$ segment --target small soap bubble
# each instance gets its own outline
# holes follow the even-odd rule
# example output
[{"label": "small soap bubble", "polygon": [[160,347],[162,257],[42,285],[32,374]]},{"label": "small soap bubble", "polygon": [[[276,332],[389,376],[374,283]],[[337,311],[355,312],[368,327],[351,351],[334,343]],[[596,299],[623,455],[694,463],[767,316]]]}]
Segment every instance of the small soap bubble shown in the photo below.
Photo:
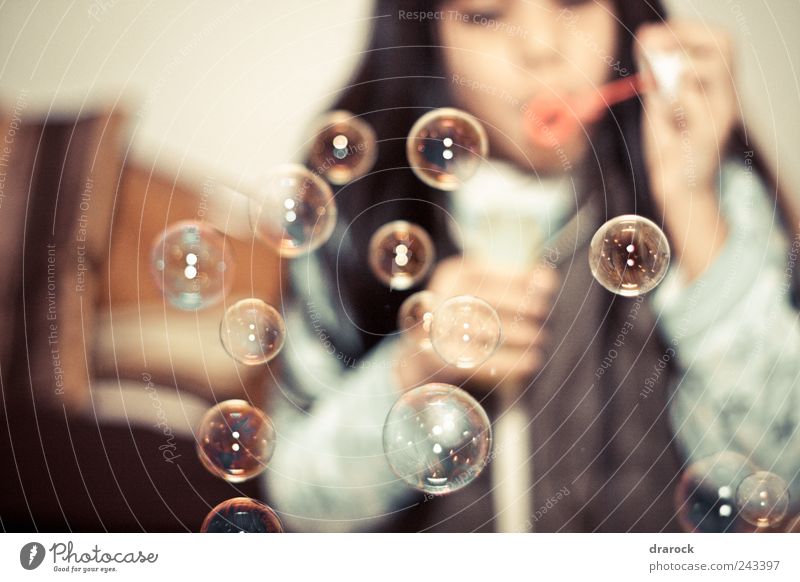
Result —
[{"label": "small soap bubble", "polygon": [[788,512],[789,502],[788,484],[779,475],[766,471],[759,471],[743,479],[737,490],[736,499],[741,517],[749,523],[760,528],[774,527],[782,521]]},{"label": "small soap bubble", "polygon": [[362,176],[370,171],[376,160],[377,150],[375,132],[368,123],[347,111],[338,110],[329,113],[320,120],[310,147],[308,163],[311,169],[333,184],[342,185]]},{"label": "small soap bubble", "polygon": [[272,421],[259,409],[242,400],[235,399],[222,402],[210,409],[203,418],[197,432],[197,453],[202,463],[209,472],[232,483],[243,482],[263,472],[272,456],[275,448],[276,434]]},{"label": "small soap bubble", "polygon": [[417,120],[410,131],[407,140],[407,157],[412,170],[419,179],[431,187],[446,191],[456,190],[466,181],[473,176],[488,153],[488,140],[485,128],[472,116],[455,108],[442,108],[430,111]]},{"label": "small soap bubble", "polygon": [[435,251],[433,243],[427,232],[419,226],[405,221],[394,221],[380,227],[369,240],[369,265],[376,278],[394,290],[405,290],[414,286],[428,274],[435,258]]},{"label": "small soap bubble", "polygon": [[689,532],[723,533],[728,532],[746,532],[755,530],[740,517],[735,494],[741,482],[755,471],[755,467],[743,456],[732,452],[725,452],[693,462],[684,472],[675,492],[676,510],[678,521],[684,531]]},{"label": "small soap bubble", "polygon": [[283,526],[276,512],[267,505],[259,501],[245,497],[237,497],[225,501],[214,507],[205,519],[200,529],[201,533],[283,533]]},{"label": "small soap bubble", "polygon": [[657,286],[667,273],[670,261],[670,249],[668,241],[662,230],[653,222],[648,219],[634,215],[624,215],[606,222],[596,233],[591,241],[589,257],[591,271],[595,279],[605,288],[614,293],[628,297],[632,297],[647,293]]},{"label": "small soap bubble", "polygon": [[467,486],[481,473],[487,462],[491,447],[491,428],[489,418],[480,404],[464,390],[447,384],[433,383],[421,386],[404,393],[391,408],[384,425],[383,438],[384,451],[388,462],[393,471],[405,482],[416,489],[437,495],[447,494]]},{"label": "small soap bubble", "polygon": [[494,354],[501,342],[502,330],[500,318],[494,308],[485,301],[475,296],[465,295],[451,298],[445,301],[434,310],[430,331],[431,345],[443,361],[450,365],[464,369],[473,368],[482,364]]},{"label": "small soap bubble", "polygon": [[250,201],[250,218],[256,236],[285,258],[294,258],[314,251],[329,239],[335,227],[337,212],[333,194],[328,183],[301,165],[288,164],[268,172],[259,182]]},{"label": "small soap bubble", "polygon": [[432,348],[430,336],[430,328],[433,317],[433,313],[439,302],[436,294],[430,291],[424,290],[413,294],[404,301],[398,312],[398,327],[406,341],[422,350],[428,350]]},{"label": "small soap bubble", "polygon": [[180,309],[189,310],[202,309],[217,304],[231,288],[234,282],[233,271],[233,256],[231,246],[220,232],[200,222],[188,221],[180,221],[170,226],[154,242],[151,252],[151,273],[156,284],[170,304]]},{"label": "small soap bubble", "polygon": [[239,301],[227,309],[220,324],[220,337],[222,345],[228,354],[236,360],[244,364],[253,366],[265,363],[274,358],[281,350],[285,341],[286,331],[283,318],[277,310],[260,299],[248,298]]}]

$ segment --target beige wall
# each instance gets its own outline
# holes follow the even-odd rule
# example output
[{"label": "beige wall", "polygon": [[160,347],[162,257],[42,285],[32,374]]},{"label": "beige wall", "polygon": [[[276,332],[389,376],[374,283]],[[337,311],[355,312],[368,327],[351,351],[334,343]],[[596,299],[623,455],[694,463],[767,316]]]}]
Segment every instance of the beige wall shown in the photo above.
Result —
[{"label": "beige wall", "polygon": [[[35,3],[13,0],[0,6],[0,94],[13,100],[21,94],[30,107],[49,107],[55,95],[59,107],[81,107],[96,99],[127,98],[137,115],[133,156],[202,181],[209,177],[235,179],[255,174],[267,166],[292,159],[302,143],[302,129],[314,112],[324,107],[347,74],[363,45],[370,4],[367,0],[327,0],[196,2],[142,2],[111,0],[82,0],[72,3],[50,0]],[[800,149],[800,3],[796,0],[669,0],[676,13],[726,25],[738,38],[740,95],[750,124],[764,150],[779,162],[779,171],[800,193],[800,165],[795,158]]]},{"label": "beige wall", "polygon": [[734,35],[737,45],[738,87],[747,125],[759,147],[776,165],[779,178],[785,181],[795,199],[800,201],[800,166],[797,155],[800,150],[800,80],[800,2],[796,0],[665,0],[673,15],[722,25]]}]

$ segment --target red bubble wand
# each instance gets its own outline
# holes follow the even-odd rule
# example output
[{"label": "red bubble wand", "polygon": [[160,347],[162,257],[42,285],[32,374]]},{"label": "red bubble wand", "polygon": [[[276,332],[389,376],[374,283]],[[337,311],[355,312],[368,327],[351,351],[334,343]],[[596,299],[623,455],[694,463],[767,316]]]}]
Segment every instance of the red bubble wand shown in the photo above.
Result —
[{"label": "red bubble wand", "polygon": [[529,101],[524,116],[525,129],[532,142],[542,146],[552,146],[563,142],[577,132],[583,124],[598,121],[607,109],[612,106],[630,99],[648,89],[640,75],[636,74],[625,78],[615,80],[583,94],[564,98],[552,97],[535,97]]}]

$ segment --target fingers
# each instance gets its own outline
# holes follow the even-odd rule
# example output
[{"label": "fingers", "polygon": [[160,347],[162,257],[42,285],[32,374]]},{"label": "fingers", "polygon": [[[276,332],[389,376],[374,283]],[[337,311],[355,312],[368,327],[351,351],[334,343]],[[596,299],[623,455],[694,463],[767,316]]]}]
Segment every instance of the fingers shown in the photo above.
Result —
[{"label": "fingers", "polygon": [[729,61],[732,54],[733,44],[732,37],[723,27],[709,26],[699,21],[683,20],[673,20],[666,25],[671,29],[676,41],[691,57],[698,60],[707,59],[717,59],[721,58],[725,61]]},{"label": "fingers", "polygon": [[541,318],[546,317],[550,310],[549,303],[560,285],[560,275],[552,267],[541,265],[527,269],[501,267],[460,257],[451,257],[439,263],[427,289],[444,298],[460,295],[474,295],[490,303],[498,312],[525,317]]},{"label": "fingers", "polygon": [[536,292],[549,296],[553,296],[560,289],[561,283],[561,275],[557,269],[549,265],[540,262],[534,269],[529,282],[529,288],[531,288]]},{"label": "fingers", "polygon": [[637,33],[636,41],[636,53],[645,72],[645,80],[650,82],[654,80],[658,81],[659,71],[651,69],[657,66],[675,70],[661,73],[668,75],[674,73],[680,81],[680,85],[702,90],[718,85],[730,85],[733,79],[732,60],[732,42],[730,37],[723,29],[709,28],[700,23],[680,21],[676,22],[671,21],[667,24],[643,26]]},{"label": "fingers", "polygon": [[501,349],[523,349],[531,345],[544,345],[548,343],[550,339],[549,333],[544,325],[530,321],[522,321],[518,320],[512,322],[507,326],[503,328],[503,333]]},{"label": "fingers", "polygon": [[544,351],[536,346],[530,346],[524,349],[508,349],[499,351],[480,367],[472,372],[468,379],[473,383],[483,387],[487,390],[492,390],[506,383],[519,383],[529,381],[543,366],[545,359]]},{"label": "fingers", "polygon": [[[443,298],[459,295],[474,295],[486,301],[496,310],[502,324],[502,340],[495,354],[484,364],[473,370],[458,370],[446,366],[450,370],[441,370],[440,374],[456,374],[460,379],[469,380],[488,387],[505,380],[520,381],[530,378],[540,367],[543,359],[543,348],[552,340],[545,325],[551,313],[555,297],[561,286],[561,279],[558,270],[549,265],[541,263],[526,269],[499,266],[476,261],[463,257],[451,257],[440,262],[427,288]],[[473,334],[480,334],[480,330],[473,330]]]},{"label": "fingers", "polygon": [[721,27],[711,27],[699,22],[680,20],[671,20],[667,23],[659,24],[645,24],[636,31],[636,49],[639,53],[644,50],[648,50],[669,52],[676,51],[682,54],[688,59],[700,61],[705,60],[721,60],[728,63],[732,54],[733,44],[730,34]]},{"label": "fingers", "polygon": [[405,389],[431,382],[444,382],[452,384],[461,384],[468,382],[475,387],[487,390],[492,390],[507,382],[517,383],[529,381],[544,364],[545,358],[544,341],[547,336],[545,330],[541,329],[531,333],[538,334],[538,339],[525,341],[520,340],[505,341],[500,347],[487,361],[475,368],[469,369],[460,369],[447,364],[431,349],[413,349],[409,346],[403,346],[400,355],[401,365],[397,366],[396,375],[399,386]]},{"label": "fingers", "polygon": [[659,91],[647,91],[643,97],[646,129],[655,135],[660,146],[664,148],[678,140],[704,152],[701,159],[717,158],[727,142],[738,115],[738,107],[732,67],[732,39],[722,28],[710,27],[698,22],[677,20],[665,24],[645,25],[637,33],[637,53],[642,63],[643,81],[646,86],[656,85]]}]

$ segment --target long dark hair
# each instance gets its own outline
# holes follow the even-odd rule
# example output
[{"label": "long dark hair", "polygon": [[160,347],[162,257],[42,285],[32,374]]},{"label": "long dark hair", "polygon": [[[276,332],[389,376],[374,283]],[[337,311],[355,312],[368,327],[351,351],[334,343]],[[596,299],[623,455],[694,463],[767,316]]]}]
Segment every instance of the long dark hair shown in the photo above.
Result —
[{"label": "long dark hair", "polygon": [[[389,290],[370,275],[368,265],[368,243],[372,234],[386,221],[402,219],[417,223],[431,233],[439,259],[457,252],[447,230],[447,194],[425,186],[409,169],[405,153],[405,139],[413,123],[427,110],[453,104],[435,22],[398,19],[399,11],[432,11],[438,6],[429,0],[376,0],[371,41],[352,81],[342,90],[330,109],[348,110],[366,121],[375,129],[379,142],[378,157],[373,172],[336,190],[336,198],[340,217],[334,236],[319,250],[323,274],[337,314],[337,330],[347,325],[354,334],[331,334],[331,341],[341,353],[357,361],[384,336],[396,330],[396,314],[401,302],[414,291]],[[634,99],[614,107],[593,131],[592,145],[597,155],[587,156],[580,168],[579,182],[586,196],[603,196],[607,217],[633,212],[662,223],[650,194],[641,145],[641,104]],[[613,6],[618,22],[617,71],[635,71],[632,40],[635,32],[645,22],[661,22],[667,17],[660,0],[637,1],[615,0]],[[730,149],[742,156],[749,150],[744,133],[738,130],[731,140]],[[770,177],[756,155],[754,163],[764,177]],[[615,320],[612,312],[606,322]]]}]

